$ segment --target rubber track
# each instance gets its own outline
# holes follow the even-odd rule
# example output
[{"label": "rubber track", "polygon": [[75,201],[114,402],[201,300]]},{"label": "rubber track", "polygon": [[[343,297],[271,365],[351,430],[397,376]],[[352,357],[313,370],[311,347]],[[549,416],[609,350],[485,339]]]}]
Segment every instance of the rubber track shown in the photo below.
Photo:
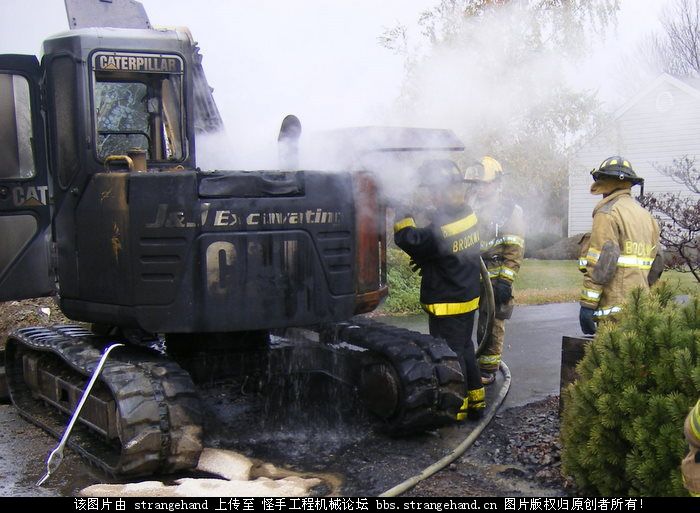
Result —
[{"label": "rubber track", "polygon": [[464,379],[457,357],[444,340],[405,329],[386,325],[369,319],[357,318],[351,321],[356,328],[348,331],[351,337],[351,343],[366,348],[382,355],[391,363],[400,381],[400,394],[399,405],[394,415],[384,422],[382,428],[391,434],[402,435],[431,429],[454,422],[456,413],[462,404],[464,395]]},{"label": "rubber track", "polygon": [[[201,405],[190,376],[175,363],[149,350],[129,346],[115,349],[106,363],[99,379],[108,389],[117,406],[119,441],[109,441],[80,422],[75,425],[68,445],[91,463],[113,476],[139,476],[173,472],[196,467],[202,448],[202,414]],[[79,326],[56,326],[49,328],[40,327],[19,329],[10,335],[7,346],[7,377],[13,402],[23,417],[44,429],[57,438],[61,437],[68,421],[67,416],[32,398],[31,391],[23,381],[22,352],[31,351],[59,358],[73,374],[78,373],[86,382],[97,364],[106,345],[120,341],[110,337],[100,337]]]}]

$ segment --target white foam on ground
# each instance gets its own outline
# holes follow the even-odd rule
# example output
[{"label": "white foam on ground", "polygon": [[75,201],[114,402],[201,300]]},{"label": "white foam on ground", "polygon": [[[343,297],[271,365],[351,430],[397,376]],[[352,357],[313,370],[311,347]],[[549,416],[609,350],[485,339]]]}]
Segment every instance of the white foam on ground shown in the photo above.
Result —
[{"label": "white foam on ground", "polygon": [[149,481],[121,484],[98,484],[87,487],[80,491],[80,495],[91,497],[130,497],[134,496],[153,497],[208,497],[212,496],[227,497],[243,496],[252,497],[277,497],[308,496],[312,488],[322,483],[322,479],[302,477],[280,469],[270,464],[264,464],[257,468],[257,473],[264,475],[251,480],[251,470],[254,466],[253,462],[244,456],[232,451],[207,448],[203,450],[196,470],[220,475],[223,479],[209,478],[185,478],[176,480],[174,485],[166,485],[159,481]]}]

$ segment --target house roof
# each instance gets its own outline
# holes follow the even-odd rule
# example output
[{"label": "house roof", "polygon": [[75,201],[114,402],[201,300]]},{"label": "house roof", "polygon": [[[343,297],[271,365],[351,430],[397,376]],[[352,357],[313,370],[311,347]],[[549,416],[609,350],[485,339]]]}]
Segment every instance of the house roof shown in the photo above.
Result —
[{"label": "house roof", "polygon": [[662,73],[646,86],[617,109],[610,119],[607,121],[578,148],[575,153],[580,151],[591,141],[600,135],[605,129],[605,127],[617,120],[639,103],[645,97],[661,85],[664,84],[669,84],[699,100],[700,100],[700,78],[687,78],[682,80],[674,77],[666,73]]},{"label": "house roof", "polygon": [[632,108],[647,95],[661,85],[665,83],[673,86],[700,100],[700,79],[692,79],[680,80],[666,73],[662,73],[653,81],[631,98],[617,110],[613,116],[613,121],[619,118]]}]

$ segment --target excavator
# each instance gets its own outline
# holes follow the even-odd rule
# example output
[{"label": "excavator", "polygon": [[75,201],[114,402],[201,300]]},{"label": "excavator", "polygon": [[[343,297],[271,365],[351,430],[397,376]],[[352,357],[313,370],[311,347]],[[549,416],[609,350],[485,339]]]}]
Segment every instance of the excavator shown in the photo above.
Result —
[{"label": "excavator", "polygon": [[[66,0],[70,30],[44,40],[41,59],[30,55],[0,55],[0,301],[54,295],[63,313],[78,324],[17,329],[6,339],[3,367],[10,399],[23,417],[59,438],[76,407],[83,407],[67,443],[72,449],[112,476],[134,476],[171,473],[195,467],[202,449],[203,411],[196,384],[254,370],[279,374],[317,372],[352,386],[385,432],[405,434],[448,424],[461,405],[464,381],[456,356],[443,340],[355,316],[374,310],[386,295],[386,202],[377,178],[386,162],[426,153],[463,151],[462,143],[449,130],[375,127],[334,131],[332,139],[347,149],[348,169],[334,172],[294,168],[294,154],[301,124],[293,117],[284,120],[279,138],[288,156],[276,171],[199,170],[196,158],[196,136],[222,130],[224,126],[205,77],[199,48],[187,29],[152,28],[141,3],[130,0]],[[86,397],[83,388],[99,366],[99,376]],[[105,347],[121,343],[103,362]],[[263,362],[256,348],[270,348]]]}]

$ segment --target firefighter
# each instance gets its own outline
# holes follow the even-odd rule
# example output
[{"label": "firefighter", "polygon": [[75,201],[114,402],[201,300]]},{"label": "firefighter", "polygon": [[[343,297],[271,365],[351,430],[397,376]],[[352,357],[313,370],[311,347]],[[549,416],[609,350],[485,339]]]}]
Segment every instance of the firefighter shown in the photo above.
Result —
[{"label": "firefighter", "polygon": [[599,167],[591,171],[594,182],[591,187],[591,194],[604,196],[593,210],[593,225],[589,240],[583,242],[587,249],[579,261],[584,273],[583,287],[580,299],[580,323],[583,334],[594,335],[599,322],[608,319],[614,319],[615,314],[621,311],[626,295],[636,287],[648,288],[657,279],[663,267],[663,261],[659,251],[659,227],[652,215],[638,204],[631,196],[631,186],[643,183],[643,179],[637,176],[629,162],[620,156],[613,156],[603,161]]},{"label": "firefighter", "polygon": [[689,444],[690,453],[684,459],[681,466],[683,481],[685,486],[693,497],[700,497],[700,400],[699,400],[686,418],[684,426],[685,436]]},{"label": "firefighter", "polygon": [[481,382],[471,337],[475,315],[479,302],[480,265],[479,260],[479,234],[476,216],[464,202],[465,188],[461,171],[452,160],[432,160],[424,163],[419,170],[422,186],[427,187],[429,206],[433,207],[429,214],[429,225],[418,228],[412,215],[399,215],[394,226],[394,238],[396,245],[409,255],[421,273],[420,302],[429,317],[429,329],[432,336],[444,338],[450,347],[458,356],[467,387],[463,404],[456,416],[457,420],[481,418],[486,405],[484,388]]},{"label": "firefighter", "polygon": [[[490,275],[496,308],[494,320],[479,361],[482,383],[488,385],[494,382],[500,364],[505,335],[505,321],[511,317],[513,309],[513,299],[512,286],[520,268],[524,253],[524,221],[522,208],[503,196],[503,168],[497,160],[489,156],[484,156],[481,161],[465,169],[465,181],[475,184],[474,207],[479,218],[481,245],[481,256],[485,263]],[[480,309],[478,339],[483,337],[486,304],[481,304]]]}]

